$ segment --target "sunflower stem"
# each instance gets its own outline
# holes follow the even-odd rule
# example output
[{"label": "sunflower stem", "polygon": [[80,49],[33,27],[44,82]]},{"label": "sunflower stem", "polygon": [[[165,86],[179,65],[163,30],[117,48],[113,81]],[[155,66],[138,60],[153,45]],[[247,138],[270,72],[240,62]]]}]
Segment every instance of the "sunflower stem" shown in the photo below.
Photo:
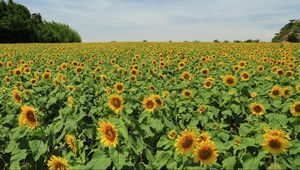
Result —
[{"label": "sunflower stem", "polygon": [[277,156],[273,155],[274,163],[275,167],[277,167],[277,162],[276,157]]}]

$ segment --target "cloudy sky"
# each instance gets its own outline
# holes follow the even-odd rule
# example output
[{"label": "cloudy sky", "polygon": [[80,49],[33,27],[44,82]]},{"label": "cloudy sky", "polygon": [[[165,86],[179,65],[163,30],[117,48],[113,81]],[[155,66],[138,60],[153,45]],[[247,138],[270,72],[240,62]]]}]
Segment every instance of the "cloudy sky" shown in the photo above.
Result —
[{"label": "cloudy sky", "polygon": [[265,41],[269,41],[279,29],[291,19],[300,18],[300,0],[14,0],[25,5],[33,12],[39,12],[45,20],[51,20],[66,23],[79,32],[84,42],[109,41],[140,41],[144,40],[153,41],[169,41],[167,40],[179,41],[190,40],[211,41],[215,39],[224,40],[234,40],[259,39]]}]

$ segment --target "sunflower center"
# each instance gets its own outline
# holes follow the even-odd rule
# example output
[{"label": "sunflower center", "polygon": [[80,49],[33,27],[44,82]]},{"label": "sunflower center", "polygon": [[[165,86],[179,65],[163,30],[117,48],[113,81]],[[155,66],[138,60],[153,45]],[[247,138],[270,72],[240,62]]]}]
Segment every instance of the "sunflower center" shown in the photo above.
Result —
[{"label": "sunflower center", "polygon": [[300,104],[298,104],[295,106],[295,110],[296,112],[300,112]]},{"label": "sunflower center", "polygon": [[157,98],[155,101],[158,105],[162,105],[162,103],[161,99]]},{"label": "sunflower center", "polygon": [[57,170],[66,170],[67,169],[64,163],[60,162],[56,162],[55,167],[54,169]]},{"label": "sunflower center", "polygon": [[234,80],[232,78],[228,78],[227,81],[228,84],[233,84],[234,82]]},{"label": "sunflower center", "polygon": [[115,98],[113,100],[113,105],[118,108],[119,106],[120,108],[121,102],[119,99]]},{"label": "sunflower center", "polygon": [[206,149],[200,150],[199,155],[200,158],[204,160],[206,160],[210,158],[212,153],[212,150],[209,148],[204,148]]},{"label": "sunflower center", "polygon": [[35,122],[36,120],[35,121],[35,116],[33,112],[34,111],[29,111],[25,114],[27,115],[27,119],[31,122]]},{"label": "sunflower center", "polygon": [[289,89],[286,89],[284,92],[285,95],[288,95],[290,91]]},{"label": "sunflower center", "polygon": [[15,94],[15,99],[17,100],[21,100],[22,99],[20,95],[19,94]]},{"label": "sunflower center", "polygon": [[255,112],[260,113],[262,110],[263,109],[259,106],[257,104],[254,108],[254,110]]},{"label": "sunflower center", "polygon": [[182,145],[183,148],[187,148],[191,147],[193,143],[193,139],[189,138],[186,137],[183,142]]},{"label": "sunflower center", "polygon": [[189,75],[187,74],[185,74],[184,77],[184,79],[189,79]]},{"label": "sunflower center", "polygon": [[203,74],[207,74],[207,70],[203,70],[202,72]]},{"label": "sunflower center", "polygon": [[243,74],[243,78],[246,79],[248,79],[249,76],[247,74]]},{"label": "sunflower center", "polygon": [[190,92],[186,91],[188,92],[185,92],[185,96],[190,96]]},{"label": "sunflower center", "polygon": [[279,90],[276,89],[272,91],[272,94],[275,95],[279,95]]},{"label": "sunflower center", "polygon": [[108,127],[106,133],[105,134],[107,139],[112,140],[116,139],[115,138],[115,131],[110,127]]},{"label": "sunflower center", "polygon": [[206,86],[210,86],[211,84],[211,82],[206,82]]},{"label": "sunflower center", "polygon": [[150,109],[154,107],[154,105],[153,101],[148,101],[146,104],[147,108],[151,108]]},{"label": "sunflower center", "polygon": [[281,146],[280,140],[279,142],[277,139],[272,139],[269,143],[270,147],[274,149],[279,149]]},{"label": "sunflower center", "polygon": [[117,88],[118,90],[122,90],[123,88],[123,86],[122,85],[118,85]]}]

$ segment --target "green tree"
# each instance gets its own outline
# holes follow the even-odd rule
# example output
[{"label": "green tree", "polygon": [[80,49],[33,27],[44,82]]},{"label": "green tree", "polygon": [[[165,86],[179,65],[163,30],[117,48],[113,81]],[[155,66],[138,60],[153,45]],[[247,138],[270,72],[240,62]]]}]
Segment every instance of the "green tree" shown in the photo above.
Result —
[{"label": "green tree", "polygon": [[56,42],[81,42],[80,34],[74,30],[67,25],[54,22],[43,21],[42,17],[39,13],[35,13],[31,14],[29,10],[24,6],[20,4],[14,2],[10,0],[6,3],[4,0],[0,0],[0,43],[15,43],[38,42],[49,42],[53,43]]}]

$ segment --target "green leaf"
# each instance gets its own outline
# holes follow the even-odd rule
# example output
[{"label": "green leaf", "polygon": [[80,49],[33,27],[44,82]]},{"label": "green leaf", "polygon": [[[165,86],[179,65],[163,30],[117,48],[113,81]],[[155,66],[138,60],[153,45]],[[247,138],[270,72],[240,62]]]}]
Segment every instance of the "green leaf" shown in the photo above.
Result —
[{"label": "green leaf", "polygon": [[43,141],[39,140],[33,140],[29,141],[29,146],[34,156],[34,160],[37,161],[43,153],[44,154],[47,150],[47,146]]},{"label": "green leaf", "polygon": [[13,153],[11,157],[10,161],[13,165],[13,163],[18,163],[22,160],[26,158],[27,154],[27,151],[24,149],[20,150],[19,150]]},{"label": "green leaf", "polygon": [[127,114],[131,114],[133,111],[134,110],[130,108],[126,108],[125,111]]},{"label": "green leaf", "polygon": [[172,156],[168,153],[164,152],[164,154],[163,152],[157,160],[157,164],[155,165],[157,165],[157,169],[160,169],[167,164],[168,161],[171,157]]},{"label": "green leaf", "polygon": [[105,169],[109,168],[109,165],[110,167],[112,161],[111,160],[111,159],[107,157],[104,154],[103,156],[94,158],[86,164],[85,169]]},{"label": "green leaf", "polygon": [[113,163],[116,168],[117,169],[121,169],[125,164],[126,159],[126,155],[123,154],[118,152],[118,151],[114,149],[110,149],[109,155],[110,153],[110,158],[112,159]]},{"label": "green leaf", "polygon": [[274,100],[272,103],[273,106],[278,109],[282,107],[281,104],[282,104],[280,100]]},{"label": "green leaf", "polygon": [[162,122],[158,119],[151,118],[148,122],[152,128],[153,128],[157,131],[160,132],[163,128],[164,126]]},{"label": "green leaf", "polygon": [[231,110],[226,110],[222,112],[222,115],[225,116],[231,116],[232,114]]},{"label": "green leaf", "polygon": [[243,165],[243,169],[258,169],[260,162],[260,160],[256,157],[251,157],[249,158],[245,161],[244,161],[242,165]]},{"label": "green leaf", "polygon": [[45,107],[50,108],[48,107],[56,103],[57,102],[57,98],[53,97],[51,97],[48,101],[47,106]]},{"label": "green leaf", "polygon": [[241,110],[239,106],[240,105],[232,104],[230,107],[235,114],[237,114],[241,113]]},{"label": "green leaf", "polygon": [[178,113],[182,113],[186,111],[186,108],[184,107],[179,107],[179,109]]},{"label": "green leaf", "polygon": [[236,160],[234,156],[229,156],[231,157],[227,157],[227,158],[223,160],[222,164],[225,169],[234,169],[235,163],[236,165]]}]

